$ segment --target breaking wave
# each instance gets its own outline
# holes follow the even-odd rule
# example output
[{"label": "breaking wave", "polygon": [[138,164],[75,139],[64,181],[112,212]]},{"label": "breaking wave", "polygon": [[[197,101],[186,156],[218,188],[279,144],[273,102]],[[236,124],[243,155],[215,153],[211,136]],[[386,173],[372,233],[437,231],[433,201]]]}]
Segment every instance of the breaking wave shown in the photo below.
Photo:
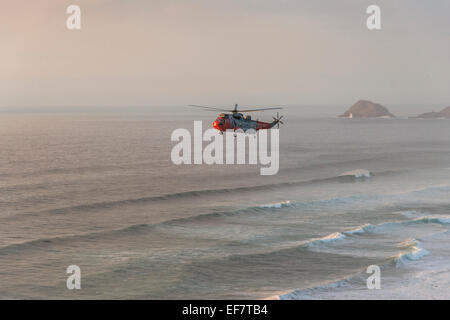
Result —
[{"label": "breaking wave", "polygon": [[[346,231],[332,233],[320,238],[309,240],[304,244],[308,247],[313,247],[318,245],[322,245],[346,239],[348,236],[359,235],[366,233],[382,232],[389,228],[397,226],[403,226],[415,224],[426,224],[433,223],[443,225],[450,224],[450,218],[434,217],[425,217],[412,220],[388,222],[376,225],[369,224],[365,224],[356,228]],[[395,258],[412,260],[416,257],[420,258],[422,255],[426,254],[426,250],[422,249],[418,240],[413,239],[415,245],[412,251],[401,255]],[[403,242],[403,246],[409,244]]]},{"label": "breaking wave", "polygon": [[408,218],[414,218],[426,216],[424,215],[426,214],[420,211],[412,210],[408,210],[410,211],[403,211],[397,212]]},{"label": "breaking wave", "polygon": [[[99,210],[117,208],[130,205],[135,205],[163,201],[182,199],[202,196],[228,194],[269,190],[278,190],[281,188],[286,188],[300,186],[304,186],[323,183],[338,182],[351,182],[360,180],[358,169],[355,173],[338,175],[333,177],[303,181],[286,182],[262,185],[230,188],[214,189],[190,191],[173,193],[162,195],[137,198],[120,200],[109,201],[77,205],[58,208],[38,212],[24,213],[27,214],[39,214],[43,213],[54,214],[64,214],[89,211],[94,210]],[[390,175],[394,171],[382,171],[384,172],[370,173],[371,176],[377,176]]]},{"label": "breaking wave", "polygon": [[450,218],[436,217],[423,217],[419,218],[410,220],[400,221],[387,222],[376,225],[369,224],[365,224],[354,229],[348,231],[344,231],[343,234],[352,235],[356,234],[360,234],[368,232],[377,232],[382,231],[388,228],[391,228],[397,226],[405,225],[420,224],[422,223],[427,224],[432,223],[444,225],[446,224],[450,224]]},{"label": "breaking wave", "polygon": [[340,175],[340,177],[346,177],[348,176],[356,178],[370,178],[372,175],[370,171],[363,169],[356,169],[358,170],[354,170],[346,172]]},{"label": "breaking wave", "polygon": [[[51,238],[44,238],[32,240],[20,243],[12,244],[0,247],[0,255],[6,253],[24,248],[38,248],[70,241],[86,239],[90,240],[104,237],[110,235],[135,235],[141,232],[145,233],[156,227],[169,227],[180,224],[196,222],[213,218],[218,218],[248,213],[253,214],[269,213],[281,209],[301,206],[306,204],[290,201],[281,202],[230,211],[208,213],[182,218],[172,219],[154,224],[136,224],[117,229],[64,236],[59,236]],[[300,246],[313,247],[343,240],[350,236],[360,235],[366,233],[384,232],[386,229],[404,225],[427,224],[431,223],[445,225],[450,224],[450,218],[446,217],[438,217],[420,216],[419,218],[408,220],[387,222],[375,225],[371,224],[365,224],[349,230],[329,234],[322,237],[300,242]],[[403,260],[413,258],[419,254],[413,251],[410,255],[406,255]],[[336,201],[332,199],[326,201]],[[320,200],[319,202],[324,202],[324,200]]]},{"label": "breaking wave", "polygon": [[404,242],[403,245],[410,245],[411,249],[408,251],[401,253],[396,256],[392,257],[392,258],[395,263],[396,267],[400,267],[404,266],[407,262],[416,261],[429,254],[429,252],[425,249],[424,249],[419,241],[415,239],[411,239]]},{"label": "breaking wave", "polygon": [[[364,269],[357,273],[346,278],[313,287],[302,289],[296,289],[289,292],[278,295],[278,300],[316,299],[318,295],[334,290],[357,288],[365,288],[367,277],[366,270]],[[421,246],[421,242],[416,239],[409,239],[401,244],[403,246],[409,247],[407,251],[402,252],[395,256],[391,257],[380,266],[382,268],[386,268],[393,264],[397,268],[405,267],[407,263],[419,260],[420,259],[429,254],[429,252]]]},{"label": "breaking wave", "polygon": [[339,232],[336,232],[325,236],[321,238],[311,240],[306,243],[307,248],[308,247],[312,247],[318,245],[326,244],[328,243],[337,241],[345,239],[346,237],[343,233]]},{"label": "breaking wave", "polygon": [[286,201],[270,204],[258,206],[261,208],[274,208],[278,209],[280,208],[293,206],[293,204],[290,200]]},{"label": "breaking wave", "polygon": [[[0,248],[0,254],[19,251],[25,248],[29,248],[33,249],[58,244],[62,242],[73,241],[83,239],[95,239],[104,237],[108,235],[134,235],[141,232],[145,233],[158,226],[169,227],[174,225],[230,216],[245,214],[258,214],[271,213],[275,211],[308,206],[315,207],[319,205],[353,204],[356,202],[364,202],[368,200],[384,199],[387,196],[371,195],[357,195],[359,196],[342,197],[323,200],[318,200],[298,202],[290,200],[266,204],[230,211],[216,212],[212,212],[180,218],[172,219],[154,224],[140,224],[130,225],[117,229],[82,234],[64,235],[51,238],[44,238],[36,239],[19,243],[6,245]],[[377,225],[365,224],[353,229],[345,231],[335,232],[320,238],[311,239],[300,244],[308,247],[320,245],[343,240],[347,237],[360,235],[367,232],[375,232],[400,225],[407,225],[425,223],[450,224],[450,217],[423,216],[423,212],[417,211],[399,212],[407,217],[418,217],[411,220],[387,222]],[[209,193],[220,192],[217,190],[195,191],[158,197],[146,198],[143,201],[159,199],[166,199],[179,196],[181,197],[194,195],[200,193]],[[449,192],[450,186],[445,186],[433,187],[420,190],[416,190],[408,193],[415,196],[419,193],[428,194],[431,192]],[[84,208],[103,207],[110,207],[120,203],[129,203],[136,200],[126,200],[100,204],[76,206],[71,208],[77,210]],[[416,256],[419,253],[412,253],[412,255],[405,256],[403,260]],[[243,188],[237,188],[229,190],[238,190]]]},{"label": "breaking wave", "polygon": [[279,295],[278,298],[280,300],[297,300],[310,299],[314,299],[316,295],[325,292],[342,288],[348,288],[352,286],[353,277],[351,278],[343,279],[314,287],[302,289],[296,289],[290,292]]}]

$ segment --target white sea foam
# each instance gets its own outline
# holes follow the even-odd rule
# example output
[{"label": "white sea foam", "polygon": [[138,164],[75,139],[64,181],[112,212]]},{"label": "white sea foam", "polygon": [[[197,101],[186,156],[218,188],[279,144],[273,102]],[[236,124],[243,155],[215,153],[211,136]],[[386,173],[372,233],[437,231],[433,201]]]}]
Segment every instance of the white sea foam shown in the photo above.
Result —
[{"label": "white sea foam", "polygon": [[280,202],[271,204],[269,204],[258,206],[261,208],[280,208],[287,207],[292,205],[292,202],[290,201],[282,201],[284,202]]},{"label": "white sea foam", "polygon": [[367,170],[363,169],[357,169],[355,170],[349,171],[341,174],[340,176],[342,177],[345,176],[352,176],[356,178],[370,178],[371,176],[371,172]]},{"label": "white sea foam", "polygon": [[370,229],[375,227],[374,225],[368,224],[364,224],[364,225],[357,227],[354,229],[347,231],[344,232],[344,234],[350,234],[348,235],[356,234],[360,234],[364,233]]},{"label": "white sea foam", "polygon": [[408,210],[410,211],[402,211],[396,212],[400,214],[408,218],[414,218],[426,216],[424,215],[426,214],[420,211],[412,210]]},{"label": "white sea foam", "polygon": [[310,246],[320,245],[321,244],[333,242],[345,239],[346,237],[345,235],[339,232],[335,232],[335,233],[330,234],[323,237],[311,240],[305,244],[309,247]]},{"label": "white sea foam", "polygon": [[[429,272],[419,272],[415,278],[410,281],[400,283],[388,281],[383,277],[382,284],[382,290],[367,290],[366,281],[368,276],[365,269],[358,273],[346,278],[304,289],[297,289],[287,293],[285,292],[279,295],[279,300],[322,299],[380,299],[418,298],[416,294],[420,294],[419,298],[425,298],[430,299],[431,295],[428,289],[430,277],[435,277],[431,280],[434,289],[436,281],[444,281],[443,287],[449,280],[450,271],[446,262],[440,263],[435,260],[429,260],[432,265]],[[409,246],[409,250],[400,253],[392,258],[396,268],[401,268],[412,262],[420,260],[431,253],[423,248],[421,242],[416,239],[409,239],[399,244],[402,246]],[[448,293],[442,290],[437,292],[440,298],[444,297],[448,298]],[[418,292],[408,289],[412,287],[416,287],[423,290]],[[389,264],[385,264],[382,268],[389,267]],[[436,290],[433,290],[433,294],[436,294]],[[435,270],[439,270],[438,274]]]},{"label": "white sea foam", "polygon": [[[378,225],[366,224],[357,227],[353,229],[347,231],[337,232],[332,233],[320,238],[312,239],[304,243],[308,247],[313,247],[321,245],[325,245],[329,243],[332,243],[337,241],[344,240],[349,236],[356,235],[360,235],[368,232],[377,233],[382,233],[386,231],[390,228],[409,225],[414,224],[422,224],[434,223],[443,225],[446,224],[450,224],[450,218],[434,217],[422,217],[416,219],[404,221],[400,221],[386,222]],[[415,257],[422,257],[419,255],[419,251],[425,254],[425,251],[421,251],[421,248],[418,247],[412,251],[405,254],[405,259],[409,259],[411,260]]]},{"label": "white sea foam", "polygon": [[408,221],[406,222],[413,223],[431,223],[442,224],[442,225],[446,224],[450,224],[450,218],[444,217],[430,217],[426,216],[428,217],[424,217]]},{"label": "white sea foam", "polygon": [[[427,188],[391,194],[364,194],[348,196],[317,200],[295,201],[285,201],[276,203],[261,205],[260,208],[282,208],[288,206],[312,208],[322,206],[353,206],[362,205],[365,207],[373,205],[384,205],[388,202],[393,205],[398,202],[403,203],[412,201],[416,202],[425,199],[429,201],[431,196],[447,196],[450,191],[450,185],[441,185]],[[399,212],[407,217],[414,218],[415,216],[422,217],[419,211],[409,210],[411,211]],[[444,197],[442,201],[446,202],[447,201]]]},{"label": "white sea foam", "polygon": [[405,265],[405,264],[409,262],[418,260],[429,254],[427,250],[422,247],[421,242],[415,239],[410,239],[402,243],[402,245],[408,245],[413,244],[412,248],[409,250],[405,252],[403,252],[394,257],[394,261],[396,262],[396,267],[400,267]]},{"label": "white sea foam", "polygon": [[376,225],[369,224],[365,224],[355,228],[351,230],[342,232],[345,235],[361,234],[367,232],[380,232],[384,231],[388,228],[404,225],[416,224],[425,223],[423,224],[434,223],[443,225],[446,224],[450,224],[450,218],[439,217],[419,216],[419,218],[403,221],[399,221],[387,222]]}]

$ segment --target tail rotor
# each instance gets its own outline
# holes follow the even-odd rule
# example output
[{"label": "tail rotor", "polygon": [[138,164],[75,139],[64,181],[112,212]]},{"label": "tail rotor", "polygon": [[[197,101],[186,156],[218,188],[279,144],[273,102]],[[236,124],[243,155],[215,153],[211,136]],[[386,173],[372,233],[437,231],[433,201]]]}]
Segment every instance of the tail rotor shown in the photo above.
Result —
[{"label": "tail rotor", "polygon": [[279,129],[279,124],[281,124],[279,123],[284,124],[283,121],[280,120],[285,116],[282,115],[281,117],[277,111],[277,115],[276,117],[272,117],[274,121],[274,123],[277,125],[277,129]]}]

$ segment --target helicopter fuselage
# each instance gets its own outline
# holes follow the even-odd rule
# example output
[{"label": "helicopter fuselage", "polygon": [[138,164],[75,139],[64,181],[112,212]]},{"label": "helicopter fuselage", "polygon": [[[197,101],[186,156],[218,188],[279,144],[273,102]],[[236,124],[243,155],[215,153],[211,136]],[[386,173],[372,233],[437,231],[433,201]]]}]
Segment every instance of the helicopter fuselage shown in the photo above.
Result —
[{"label": "helicopter fuselage", "polygon": [[217,119],[213,123],[213,127],[219,131],[224,132],[227,130],[233,130],[235,131],[239,129],[243,130],[245,132],[251,129],[257,131],[263,129],[270,129],[279,122],[275,121],[269,123],[251,119],[251,116],[247,115],[244,116],[242,113],[236,112],[231,114],[227,113],[223,113],[219,115]]}]

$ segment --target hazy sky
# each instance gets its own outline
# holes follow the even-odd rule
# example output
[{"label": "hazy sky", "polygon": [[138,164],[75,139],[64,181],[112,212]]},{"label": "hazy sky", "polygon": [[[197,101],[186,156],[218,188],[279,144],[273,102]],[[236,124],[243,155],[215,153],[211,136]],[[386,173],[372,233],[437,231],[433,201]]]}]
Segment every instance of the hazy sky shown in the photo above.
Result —
[{"label": "hazy sky", "polygon": [[[0,108],[92,106],[134,106],[241,103],[246,104],[349,104],[360,98],[370,99],[385,104],[435,104],[450,105],[450,0],[398,0],[394,1],[336,0],[103,0],[3,0],[0,15],[1,54],[0,59]],[[71,4],[80,5],[82,12],[82,30],[70,32],[66,27],[66,7]],[[366,7],[376,3],[381,7],[382,31],[369,31],[366,27]]]}]

